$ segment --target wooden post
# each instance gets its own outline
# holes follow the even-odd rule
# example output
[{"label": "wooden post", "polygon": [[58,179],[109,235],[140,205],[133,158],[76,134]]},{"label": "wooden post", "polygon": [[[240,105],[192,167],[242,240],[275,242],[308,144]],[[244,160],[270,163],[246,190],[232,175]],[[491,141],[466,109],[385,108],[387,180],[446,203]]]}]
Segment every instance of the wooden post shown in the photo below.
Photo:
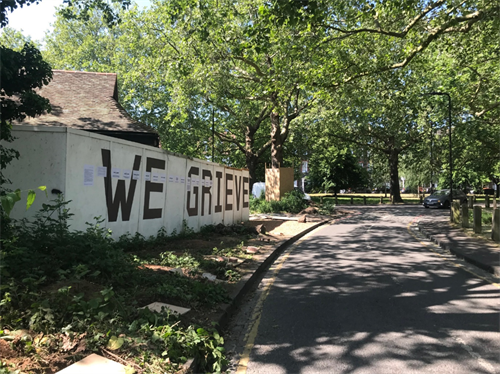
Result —
[{"label": "wooden post", "polygon": [[353,197],[351,196],[350,200],[350,204],[353,205]]},{"label": "wooden post", "polygon": [[338,198],[339,197],[335,196],[335,205],[338,205]]},{"label": "wooden post", "polygon": [[496,242],[500,242],[500,209],[496,208],[493,212],[492,219],[492,226],[491,239]]},{"label": "wooden post", "polygon": [[421,195],[419,199],[420,205],[423,203],[423,198]]},{"label": "wooden post", "polygon": [[489,195],[485,195],[485,208],[490,208],[490,204]]},{"label": "wooden post", "polygon": [[480,206],[474,206],[473,211],[473,225],[474,233],[476,233],[480,234],[482,231],[482,207]]},{"label": "wooden post", "polygon": [[470,196],[468,199],[468,207],[471,209],[473,209],[474,203],[474,196]]},{"label": "wooden post", "polygon": [[366,196],[363,196],[363,204],[366,205],[367,204],[366,201]]},{"label": "wooden post", "polygon": [[461,212],[462,218],[461,216],[462,226],[464,228],[468,228],[469,226],[469,218],[468,207],[467,203],[463,203],[462,206]]},{"label": "wooden post", "polygon": [[497,201],[496,196],[493,196],[493,209],[497,209]]},{"label": "wooden post", "polygon": [[383,198],[381,195],[380,200],[380,204],[383,204]]},{"label": "wooden post", "polygon": [[460,221],[460,202],[458,201],[453,201],[451,207],[452,212],[451,217],[451,221],[454,223],[458,224]]}]

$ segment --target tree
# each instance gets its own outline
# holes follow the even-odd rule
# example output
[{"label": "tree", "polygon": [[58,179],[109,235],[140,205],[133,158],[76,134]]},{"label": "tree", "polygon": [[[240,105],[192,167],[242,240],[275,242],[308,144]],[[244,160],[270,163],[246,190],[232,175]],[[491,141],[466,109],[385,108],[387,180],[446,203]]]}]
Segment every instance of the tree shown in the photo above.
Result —
[{"label": "tree", "polygon": [[357,85],[353,85],[345,88],[342,96],[337,98],[335,102],[330,103],[330,109],[324,115],[325,120],[329,122],[331,127],[329,131],[330,136],[355,144],[362,149],[385,156],[389,169],[391,185],[390,189],[394,202],[402,202],[399,185],[399,167],[400,155],[406,153],[422,140],[429,131],[421,117],[423,113],[421,103],[419,82],[415,73],[407,70],[395,71],[385,73],[378,76],[379,80],[367,79],[360,80]]},{"label": "tree", "polygon": [[[283,146],[289,134],[291,122],[310,106],[313,98],[309,92],[302,87],[299,66],[304,62],[293,58],[293,49],[287,47],[285,42],[290,35],[283,35],[283,30],[272,30],[264,37],[260,32],[263,26],[259,24],[259,8],[257,2],[245,1],[234,4],[228,1],[205,3],[183,1],[159,4],[131,22],[141,24],[141,31],[134,43],[141,43],[147,50],[141,62],[140,70],[142,74],[153,71],[160,72],[159,76],[169,87],[171,98],[168,117],[171,127],[183,126],[187,117],[200,121],[199,125],[207,129],[211,129],[212,112],[217,120],[215,134],[218,139],[244,154],[253,184],[256,178],[255,169],[266,152],[270,147],[274,166],[283,163]],[[267,139],[262,138],[263,133],[267,133]]]}]

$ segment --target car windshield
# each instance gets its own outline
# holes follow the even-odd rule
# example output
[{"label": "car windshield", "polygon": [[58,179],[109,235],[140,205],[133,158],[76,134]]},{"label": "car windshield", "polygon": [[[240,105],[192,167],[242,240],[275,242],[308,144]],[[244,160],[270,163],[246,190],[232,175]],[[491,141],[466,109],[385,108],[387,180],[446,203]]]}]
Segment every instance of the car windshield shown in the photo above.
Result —
[{"label": "car windshield", "polygon": [[447,189],[442,189],[444,190],[439,190],[434,192],[432,195],[433,196],[437,196],[435,197],[441,196],[445,196],[449,195],[450,191]]}]

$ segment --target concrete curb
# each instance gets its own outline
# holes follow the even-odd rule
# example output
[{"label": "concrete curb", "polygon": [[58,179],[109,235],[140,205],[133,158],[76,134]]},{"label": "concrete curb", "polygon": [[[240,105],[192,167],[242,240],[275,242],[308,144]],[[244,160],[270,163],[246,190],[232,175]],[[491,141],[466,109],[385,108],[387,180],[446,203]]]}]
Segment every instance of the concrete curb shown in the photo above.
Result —
[{"label": "concrete curb", "polygon": [[224,330],[227,326],[229,319],[237,309],[244,298],[261,280],[261,276],[284,251],[287,248],[296,241],[318,227],[330,222],[332,220],[324,220],[313,225],[296,235],[282,242],[271,252],[259,255],[258,262],[254,263],[255,267],[251,268],[247,274],[243,276],[242,280],[237,285],[234,291],[230,296],[232,300],[230,304],[224,305],[223,310],[215,319],[218,324],[220,330]]},{"label": "concrete curb", "polygon": [[489,264],[482,262],[455,248],[449,245],[446,241],[440,240],[433,235],[428,233],[421,224],[419,221],[418,225],[419,231],[423,234],[430,240],[437,245],[444,249],[449,251],[458,258],[462,259],[492,274],[496,277],[500,277],[500,267]]},{"label": "concrete curb", "polygon": [[[214,315],[213,319],[218,325],[217,330],[224,331],[227,327],[229,320],[235,313],[243,300],[261,281],[261,277],[281,254],[292,244],[299,239],[315,229],[327,223],[335,220],[323,220],[292,237],[279,243],[277,247],[271,252],[260,255],[252,268],[242,278],[237,284],[235,289],[230,296],[232,300],[229,304],[225,304],[221,306],[222,311]],[[178,373],[187,374],[196,372],[197,364],[195,360],[190,359]]]}]

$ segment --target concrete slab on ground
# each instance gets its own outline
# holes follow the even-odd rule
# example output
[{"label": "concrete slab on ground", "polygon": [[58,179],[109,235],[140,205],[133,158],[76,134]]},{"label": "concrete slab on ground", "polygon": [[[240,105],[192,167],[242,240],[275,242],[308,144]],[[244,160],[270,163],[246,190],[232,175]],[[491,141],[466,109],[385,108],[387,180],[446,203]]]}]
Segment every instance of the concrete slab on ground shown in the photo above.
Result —
[{"label": "concrete slab on ground", "polygon": [[96,354],[91,354],[82,360],[77,362],[70,366],[58,372],[57,374],[128,374],[125,366],[116,362],[103,357]]},{"label": "concrete slab on ground", "polygon": [[142,308],[147,308],[154,312],[161,312],[161,311],[163,307],[168,309],[174,313],[177,314],[183,315],[190,311],[192,309],[185,308],[178,306],[173,305],[159,302],[154,302]]}]

